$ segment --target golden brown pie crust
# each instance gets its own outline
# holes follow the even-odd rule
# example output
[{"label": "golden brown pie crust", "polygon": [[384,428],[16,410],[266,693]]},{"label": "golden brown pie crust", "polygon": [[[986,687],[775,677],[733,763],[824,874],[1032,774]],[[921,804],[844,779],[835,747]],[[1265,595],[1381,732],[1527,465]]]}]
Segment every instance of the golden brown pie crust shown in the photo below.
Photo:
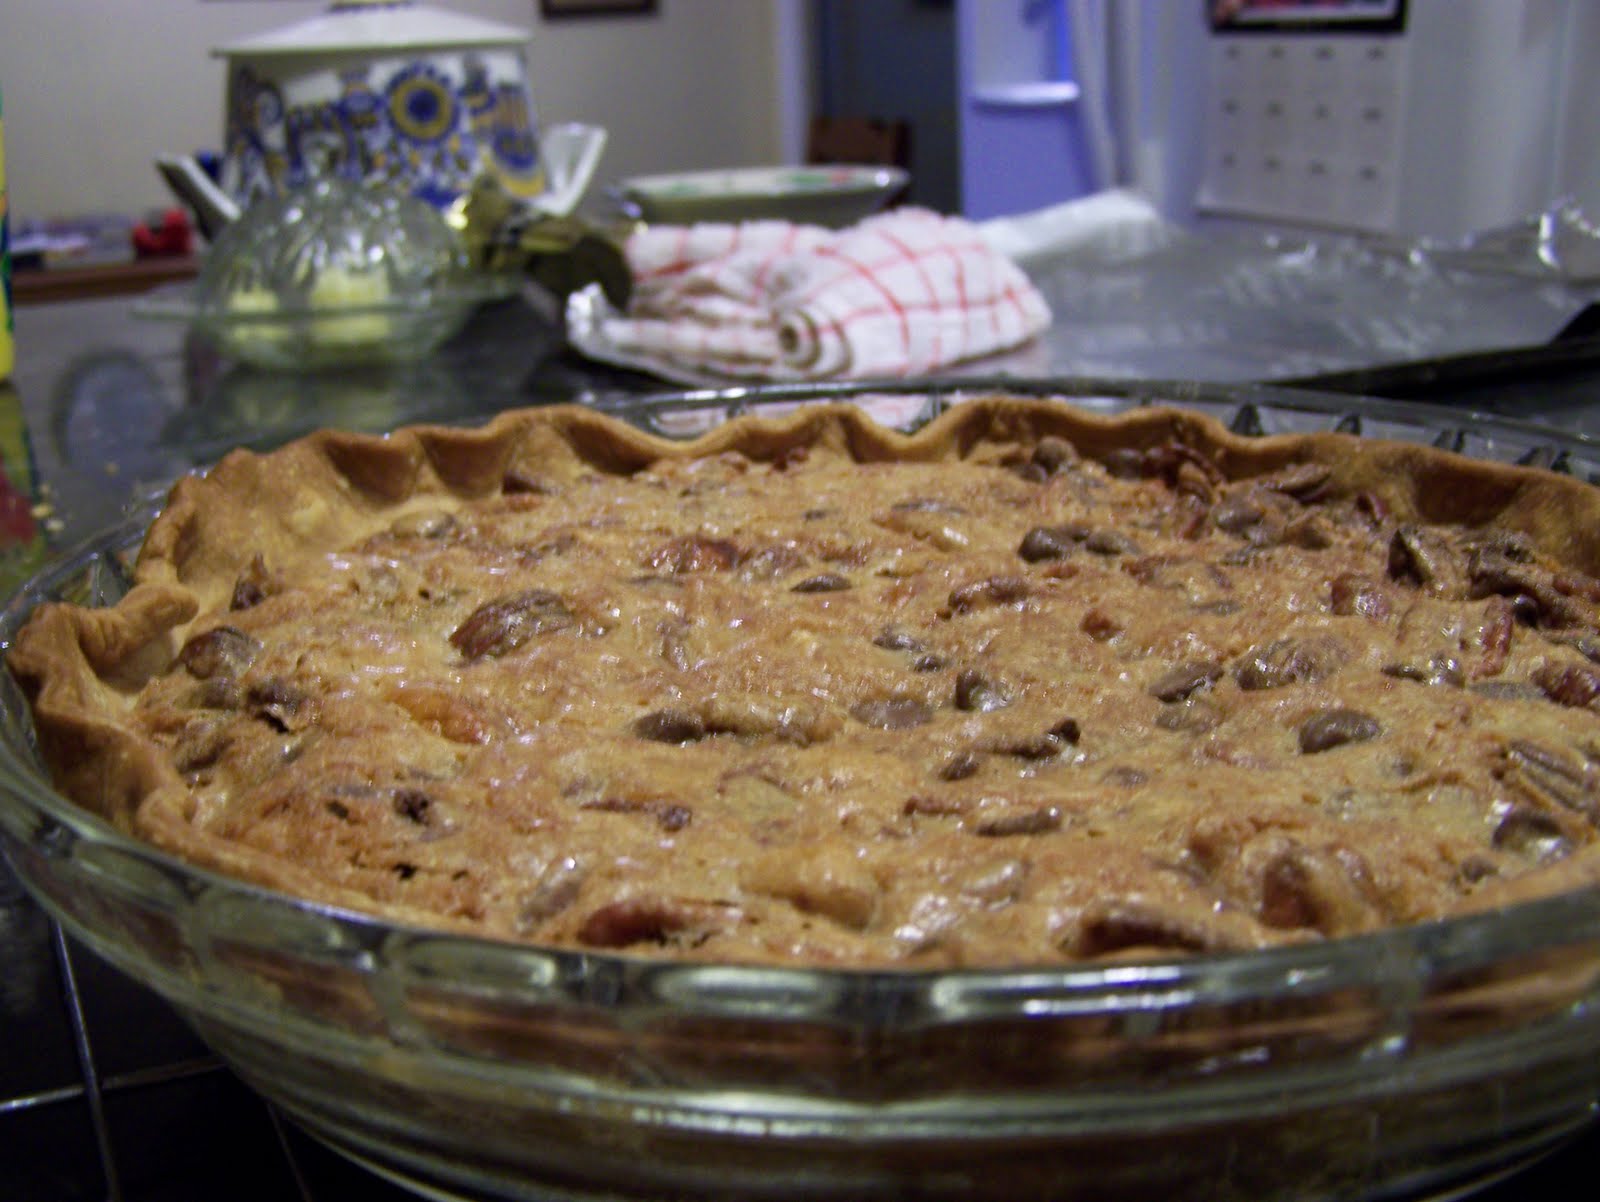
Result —
[{"label": "golden brown pie crust", "polygon": [[851,405],[810,405],[780,419],[739,418],[689,443],[662,439],[577,406],[510,412],[480,428],[414,427],[383,438],[323,431],[268,454],[237,452],[176,486],[139,555],[134,589],[110,610],[47,604],[23,628],[7,661],[33,704],[41,749],[61,791],[126,831],[189,861],[296,894],[404,921],[549,944],[715,959],[825,965],[997,965],[1240,949],[1328,938],[1493,906],[1594,883],[1600,834],[1600,492],[1576,480],[1417,446],[1330,434],[1241,437],[1201,414],[1156,408],[1108,418],[1052,401],[993,396],[961,403],[911,436],[882,428]]}]

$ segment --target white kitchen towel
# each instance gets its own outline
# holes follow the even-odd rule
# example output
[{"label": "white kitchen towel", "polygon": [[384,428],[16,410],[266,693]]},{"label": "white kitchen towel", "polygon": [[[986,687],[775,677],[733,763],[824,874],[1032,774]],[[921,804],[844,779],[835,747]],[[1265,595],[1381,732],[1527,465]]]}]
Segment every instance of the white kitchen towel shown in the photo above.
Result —
[{"label": "white kitchen towel", "polygon": [[603,337],[618,351],[696,371],[746,378],[801,380],[917,375],[1021,345],[1050,324],[1049,308],[1020,267],[988,245],[975,224],[917,208],[901,208],[838,231],[779,222],[646,227],[631,237],[626,251],[636,286],[627,312],[604,320]]}]

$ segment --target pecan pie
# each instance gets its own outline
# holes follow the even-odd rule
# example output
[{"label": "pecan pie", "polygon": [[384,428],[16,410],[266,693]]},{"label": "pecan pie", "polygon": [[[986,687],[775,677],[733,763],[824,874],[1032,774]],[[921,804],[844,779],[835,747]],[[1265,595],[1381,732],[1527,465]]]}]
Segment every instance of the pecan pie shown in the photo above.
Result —
[{"label": "pecan pie", "polygon": [[781,419],[742,418],[681,444],[571,406],[506,414],[477,430],[418,426],[384,438],[323,432],[266,455],[240,452],[177,486],[146,538],[131,592],[112,609],[42,606],[8,660],[33,704],[42,750],[64,794],[183,859],[289,892],[399,920],[551,945],[738,961],[884,966],[1009,965],[1256,948],[1413,923],[1591,884],[1600,870],[1600,493],[1578,481],[1419,447],[1330,434],[1246,438],[1184,410],[1146,409],[1113,419],[1049,401],[993,397],[961,403],[912,436],[880,428],[852,406],[812,405]]}]

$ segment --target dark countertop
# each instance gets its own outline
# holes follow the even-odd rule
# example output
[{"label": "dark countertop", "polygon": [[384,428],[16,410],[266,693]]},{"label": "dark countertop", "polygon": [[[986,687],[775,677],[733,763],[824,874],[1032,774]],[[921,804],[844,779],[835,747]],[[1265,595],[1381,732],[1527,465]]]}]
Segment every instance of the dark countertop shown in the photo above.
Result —
[{"label": "dark countertop", "polygon": [[[175,326],[136,319],[126,297],[27,306],[16,313],[17,370],[0,388],[0,450],[6,479],[0,493],[0,581],[9,586],[53,554],[116,519],[129,503],[240,444],[264,447],[324,424],[376,431],[419,420],[472,420],[508,407],[658,387],[642,377],[585,363],[565,350],[557,326],[520,297],[485,310],[434,359],[412,368],[299,378],[269,375],[226,364]],[[227,1197],[237,1202],[345,1199],[397,1200],[411,1196],[335,1155],[284,1121],[222,1066],[164,1003],[64,937],[0,863],[0,1027],[8,1049],[0,1064],[0,1191],[15,1202],[176,1202]],[[1380,383],[1394,396],[1417,395],[1549,421],[1566,429],[1600,430],[1600,391],[1583,355],[1583,368],[1530,391],[1531,370],[1451,376],[1449,367],[1330,381],[1347,390]],[[1600,1152],[1600,1134],[1591,1134],[1480,1196],[1487,1202],[1570,1198]],[[1050,368],[1048,342],[1033,368]]]}]

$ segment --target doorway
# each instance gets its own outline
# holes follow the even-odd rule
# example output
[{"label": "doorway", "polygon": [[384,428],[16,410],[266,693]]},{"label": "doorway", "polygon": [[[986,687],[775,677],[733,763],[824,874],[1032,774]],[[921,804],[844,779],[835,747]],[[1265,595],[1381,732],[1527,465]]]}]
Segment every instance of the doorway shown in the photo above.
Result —
[{"label": "doorway", "polygon": [[960,211],[958,76],[954,0],[817,0],[812,9],[813,115],[824,117],[861,117],[904,124],[909,132],[908,157],[911,183],[902,201],[950,214]]}]

